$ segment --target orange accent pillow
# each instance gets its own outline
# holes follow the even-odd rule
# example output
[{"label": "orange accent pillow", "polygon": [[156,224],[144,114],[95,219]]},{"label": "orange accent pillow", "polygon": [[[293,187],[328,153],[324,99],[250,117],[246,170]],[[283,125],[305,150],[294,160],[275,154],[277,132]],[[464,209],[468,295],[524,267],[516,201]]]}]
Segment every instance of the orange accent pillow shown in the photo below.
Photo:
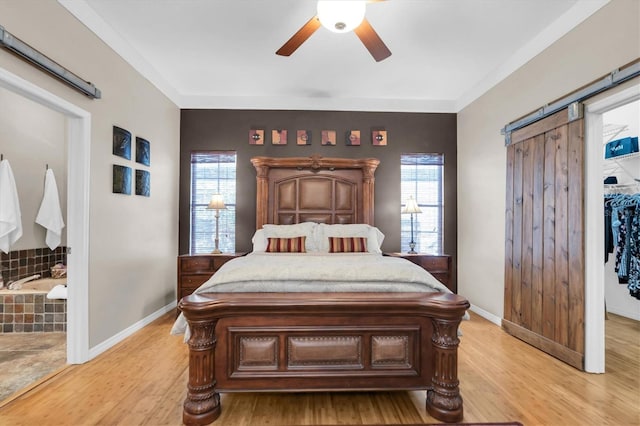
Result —
[{"label": "orange accent pillow", "polygon": [[268,238],[266,252],[270,252],[299,253],[306,253],[305,244],[306,236],[298,236],[300,237],[284,238]]},{"label": "orange accent pillow", "polygon": [[367,252],[367,237],[329,237],[329,252],[332,253],[359,252]]}]

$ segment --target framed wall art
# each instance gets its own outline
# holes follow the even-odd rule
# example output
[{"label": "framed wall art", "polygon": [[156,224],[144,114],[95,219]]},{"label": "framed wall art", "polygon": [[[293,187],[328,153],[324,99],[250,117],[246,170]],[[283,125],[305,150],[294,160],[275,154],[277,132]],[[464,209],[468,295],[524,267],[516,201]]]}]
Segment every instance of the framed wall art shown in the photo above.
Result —
[{"label": "framed wall art", "polygon": [[347,131],[346,136],[345,142],[347,146],[358,146],[361,144],[360,141],[360,131],[358,130],[349,130],[351,131]]},{"label": "framed wall art", "polygon": [[297,145],[311,145],[311,131],[307,130],[297,130],[296,139]]},{"label": "framed wall art", "polygon": [[251,129],[249,132],[249,144],[252,145],[264,145],[264,130],[262,129]]},{"label": "framed wall art", "polygon": [[140,137],[136,137],[136,162],[142,164],[146,166],[150,166],[150,142]]},{"label": "framed wall art", "polygon": [[150,172],[144,170],[136,169],[136,174],[135,194],[148,197],[150,196]]},{"label": "framed wall art", "polygon": [[113,187],[112,192],[117,193],[129,195],[131,194],[131,168],[125,166],[117,165],[113,165]]},{"label": "framed wall art", "polygon": [[386,146],[387,144],[387,131],[385,130],[373,130],[372,133],[372,144],[375,146]]},{"label": "framed wall art", "polygon": [[272,144],[275,145],[286,145],[287,143],[287,130],[279,129],[276,129],[272,130]]},{"label": "framed wall art", "polygon": [[336,144],[336,131],[334,130],[323,130],[321,133],[321,145],[330,145],[335,146]]},{"label": "framed wall art", "polygon": [[131,133],[125,129],[121,128],[117,126],[113,126],[113,146],[112,151],[114,155],[130,160],[131,158]]}]

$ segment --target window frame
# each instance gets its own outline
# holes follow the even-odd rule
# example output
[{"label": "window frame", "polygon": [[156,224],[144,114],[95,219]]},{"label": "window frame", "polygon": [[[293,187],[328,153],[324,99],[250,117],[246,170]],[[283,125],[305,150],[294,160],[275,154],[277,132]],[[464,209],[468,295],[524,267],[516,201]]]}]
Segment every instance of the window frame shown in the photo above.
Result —
[{"label": "window frame", "polygon": [[[412,195],[422,212],[414,215],[406,214],[401,214],[400,231],[401,251],[409,251],[409,243],[411,239],[411,216],[413,216],[414,224],[414,233],[415,250],[419,253],[442,254],[444,250],[444,173],[445,159],[443,153],[425,153],[402,153],[400,158],[401,202],[401,210],[405,207],[407,198]],[[420,183],[436,183],[436,190],[429,190],[421,187]],[[427,175],[435,173],[437,179],[417,179],[420,174]],[[408,168],[414,168],[413,174],[414,180],[407,176]],[[413,190],[407,191],[407,187],[414,185]],[[435,214],[429,215],[429,211],[435,209]],[[432,230],[427,230],[425,226],[430,226]],[[432,171],[426,168],[436,167]]]},{"label": "window frame", "polygon": [[[219,210],[219,247],[222,252],[235,252],[236,240],[235,242],[236,201],[237,151],[221,150],[199,150],[190,152],[189,238],[189,254],[204,254],[211,253],[215,245],[215,210],[206,209],[212,194],[219,193],[223,194],[224,201],[226,209]],[[198,179],[198,174],[206,174],[206,170],[193,170],[199,166],[208,164],[218,165],[218,171],[213,173],[215,177]],[[233,164],[233,170],[220,173],[220,167],[224,164]],[[208,239],[202,238],[202,235],[211,234]],[[199,186],[212,186],[208,189],[199,188]],[[229,157],[233,157],[233,161],[228,161]],[[203,219],[199,226],[199,219]]]}]

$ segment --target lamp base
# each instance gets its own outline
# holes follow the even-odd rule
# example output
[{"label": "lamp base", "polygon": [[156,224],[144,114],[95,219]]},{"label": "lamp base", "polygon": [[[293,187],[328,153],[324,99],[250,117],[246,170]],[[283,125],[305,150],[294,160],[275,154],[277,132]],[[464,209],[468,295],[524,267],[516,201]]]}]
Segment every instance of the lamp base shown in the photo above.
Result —
[{"label": "lamp base", "polygon": [[415,243],[412,238],[412,240],[409,245],[410,251],[409,249],[408,254],[417,254],[415,250],[416,243],[415,245]]},{"label": "lamp base", "polygon": [[210,253],[213,254],[220,254],[222,253],[219,249],[215,249]]}]

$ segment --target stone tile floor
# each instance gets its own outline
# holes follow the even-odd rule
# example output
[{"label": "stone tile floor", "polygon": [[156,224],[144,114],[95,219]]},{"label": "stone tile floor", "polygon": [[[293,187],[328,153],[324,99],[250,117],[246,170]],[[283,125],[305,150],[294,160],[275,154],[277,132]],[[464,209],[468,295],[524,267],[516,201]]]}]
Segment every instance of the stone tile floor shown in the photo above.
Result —
[{"label": "stone tile floor", "polygon": [[66,365],[66,333],[12,333],[0,334],[0,402],[22,389],[51,373]]}]

